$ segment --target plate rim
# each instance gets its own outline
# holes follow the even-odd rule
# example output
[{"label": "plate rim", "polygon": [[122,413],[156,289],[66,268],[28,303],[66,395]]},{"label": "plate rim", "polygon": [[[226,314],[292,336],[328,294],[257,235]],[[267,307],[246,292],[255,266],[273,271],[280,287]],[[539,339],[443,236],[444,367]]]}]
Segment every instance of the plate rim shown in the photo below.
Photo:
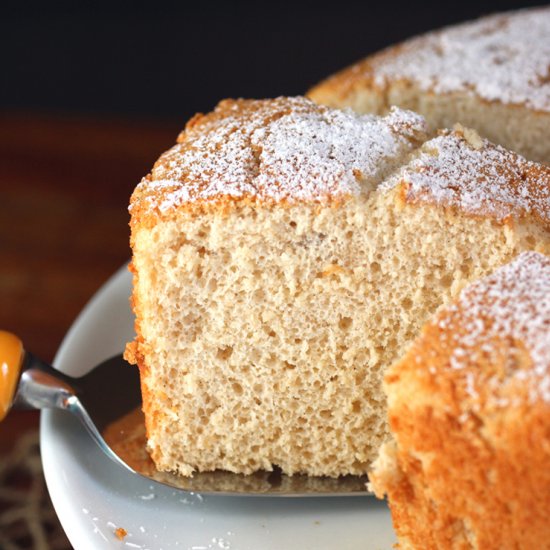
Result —
[{"label": "plate rim", "polygon": [[[91,530],[83,529],[83,510],[78,509],[82,501],[75,497],[66,496],[63,492],[69,486],[67,480],[60,481],[60,473],[52,473],[60,467],[53,457],[54,453],[51,447],[57,442],[62,446],[71,439],[56,438],[54,428],[54,418],[65,413],[54,410],[45,410],[41,412],[40,427],[40,446],[45,479],[52,503],[61,524],[71,544],[77,549],[96,549],[98,540],[92,535]],[[75,319],[62,341],[53,363],[56,368],[69,374],[76,374],[69,366],[79,348],[86,336],[86,331],[98,323],[98,311],[104,310],[110,298],[120,301],[123,296],[126,306],[126,317],[130,314],[128,285],[131,284],[131,276],[128,270],[128,264],[124,264],[107,279],[90,299]],[[324,528],[328,530],[334,517],[341,521],[343,526],[363,525],[363,510],[368,509],[377,527],[372,534],[378,540],[383,540],[383,544],[377,543],[374,548],[391,547],[396,542],[389,518],[389,511],[385,505],[373,498],[366,499],[350,497],[352,502],[361,504],[349,504],[347,497],[341,497],[341,503],[330,509],[326,503],[335,502],[333,498],[327,499],[322,497],[305,499],[315,511],[328,519]],[[245,541],[252,540],[258,545],[258,524],[254,523],[257,512],[253,504],[257,499],[253,497],[225,496],[215,496],[209,502],[212,513],[206,514],[203,510],[206,522],[202,527],[198,526],[192,536],[211,536],[212,531],[205,530],[208,524],[209,529],[221,529],[223,522],[220,518],[220,502],[230,502],[222,499],[239,499],[238,504],[236,500],[232,500],[234,512],[233,517],[238,529],[242,529],[241,538],[235,541],[239,548],[255,548]],[[292,526],[292,521],[298,521],[298,530],[302,530],[301,534],[293,532],[291,541],[297,535],[304,536],[311,531],[311,525],[305,521],[311,515],[308,509],[298,503],[303,499],[269,499],[262,497],[262,501],[272,503],[276,501],[288,503],[284,509],[278,504],[258,504],[257,509],[273,510],[271,520],[273,529],[270,535],[261,539],[262,546],[271,549],[280,547],[280,537],[288,536],[288,530],[283,529],[287,525]],[[137,488],[131,486],[121,494],[113,493],[111,487],[107,487],[103,479],[97,479],[92,475],[83,480],[82,486],[92,483],[107,501],[105,505],[108,513],[113,511],[112,506],[117,498],[122,498],[126,505],[141,514],[144,504],[132,497],[128,503],[129,493]],[[112,341],[110,350],[108,346],[100,352],[94,349],[88,350],[91,354],[79,368],[84,371],[77,374],[83,374],[98,363],[116,353],[120,353],[121,349],[112,349]],[[168,498],[171,492],[168,488],[164,495],[159,495],[157,506],[162,505],[171,515],[169,519],[172,523],[164,523],[170,537],[174,531],[173,510],[174,498]],[[153,546],[139,546],[139,548],[157,548],[159,542],[164,549],[173,548],[173,539],[156,541]],[[67,469],[74,473],[75,468],[82,469],[71,455]],[[182,514],[182,520],[189,522],[196,517],[197,510]],[[109,545],[106,538],[105,548],[121,548],[121,541],[113,539]],[[288,514],[285,509],[292,509],[300,512],[297,519]],[[283,522],[282,535],[274,527]],[[97,503],[98,492],[89,498]],[[218,546],[207,545],[203,548],[218,548]],[[230,545],[231,550],[237,550],[237,546]],[[98,339],[97,335],[93,334],[90,339]],[[348,536],[359,536],[357,531]],[[140,490],[144,484],[135,484]],[[367,518],[365,524],[373,525]],[[81,495],[77,486],[75,493]],[[251,504],[242,504],[247,500]],[[324,539],[319,539],[321,546]],[[204,496],[205,501],[211,498]],[[178,533],[181,528],[178,522]],[[138,537],[129,540],[137,541]],[[341,517],[343,510],[346,515]],[[118,340],[124,339],[119,335]],[[247,514],[253,512],[252,517]]]}]

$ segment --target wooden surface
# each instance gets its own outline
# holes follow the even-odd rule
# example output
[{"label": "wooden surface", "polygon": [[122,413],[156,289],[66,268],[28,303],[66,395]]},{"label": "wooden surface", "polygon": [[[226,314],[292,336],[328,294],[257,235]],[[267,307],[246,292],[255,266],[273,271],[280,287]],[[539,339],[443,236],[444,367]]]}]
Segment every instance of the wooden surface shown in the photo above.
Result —
[{"label": "wooden surface", "polygon": [[[127,204],[134,186],[148,171],[161,152],[171,146],[185,121],[161,122],[13,113],[0,114],[0,329],[12,330],[23,339],[26,348],[47,361],[51,361],[71,323],[88,300],[107,278],[130,257]],[[14,441],[24,433],[38,426],[38,414],[33,412],[15,412],[0,427],[0,453],[13,445]]]}]

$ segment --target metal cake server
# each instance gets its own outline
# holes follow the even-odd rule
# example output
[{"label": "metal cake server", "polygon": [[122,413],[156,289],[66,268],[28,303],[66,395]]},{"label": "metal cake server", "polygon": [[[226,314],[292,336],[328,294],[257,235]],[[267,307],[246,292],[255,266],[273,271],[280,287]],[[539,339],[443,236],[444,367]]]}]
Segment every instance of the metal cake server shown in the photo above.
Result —
[{"label": "metal cake server", "polygon": [[298,497],[341,496],[367,496],[371,494],[366,489],[367,477],[350,475],[337,478],[319,477],[300,475],[288,476],[277,470],[246,475],[222,471],[197,473],[191,478],[158,471],[146,451],[146,438],[141,403],[139,372],[137,368],[130,365],[119,355],[105,361],[80,378],[67,376],[25,350],[20,339],[11,333],[0,330],[0,422],[11,408],[55,408],[69,411],[77,417],[104,453],[111,459],[132,473],[186,492],[223,495]]}]

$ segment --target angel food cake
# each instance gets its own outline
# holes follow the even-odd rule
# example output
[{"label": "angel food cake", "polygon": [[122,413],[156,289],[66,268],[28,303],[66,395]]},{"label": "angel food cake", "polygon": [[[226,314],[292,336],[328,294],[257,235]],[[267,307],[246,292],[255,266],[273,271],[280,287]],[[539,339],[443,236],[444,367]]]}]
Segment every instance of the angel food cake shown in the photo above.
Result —
[{"label": "angel food cake", "polygon": [[424,119],[413,113],[393,108],[384,118],[331,109],[299,97],[268,100],[225,100],[211,113],[191,119],[175,146],[163,155],[133,193],[130,204],[134,311],[137,337],[127,348],[126,357],[139,365],[149,450],[158,468],[188,476],[194,472],[222,469],[246,474],[279,466],[285,474],[335,475],[365,473],[388,435],[385,400],[381,386],[383,372],[403,351],[435,309],[455,296],[466,283],[486,275],[524,250],[550,251],[549,216],[550,170],[493,145],[466,130],[449,131],[428,142]]},{"label": "angel food cake", "polygon": [[373,487],[379,496],[387,493],[401,548],[425,550],[454,549],[550,549],[550,307],[550,258],[530,251],[488,277],[466,288],[455,303],[443,309],[427,326],[403,359],[387,370],[385,380],[393,442],[385,444],[370,476]]},{"label": "angel food cake", "polygon": [[317,102],[335,107],[350,107],[359,112],[383,114],[392,105],[414,110],[423,115],[432,129],[451,127],[456,121],[476,129],[483,136],[522,154],[530,159],[550,164],[550,7],[545,7],[495,15],[423,35],[377,53],[329,78],[311,90],[308,95]]}]

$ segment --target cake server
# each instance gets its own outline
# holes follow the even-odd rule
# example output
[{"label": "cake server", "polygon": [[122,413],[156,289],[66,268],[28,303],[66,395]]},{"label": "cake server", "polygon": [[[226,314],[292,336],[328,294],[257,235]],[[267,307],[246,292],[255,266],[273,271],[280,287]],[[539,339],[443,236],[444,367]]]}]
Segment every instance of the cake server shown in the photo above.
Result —
[{"label": "cake server", "polygon": [[80,378],[67,376],[25,350],[20,339],[12,333],[0,331],[0,422],[12,408],[56,408],[70,412],[78,418],[96,443],[109,458],[131,473],[186,492],[223,495],[296,497],[343,496],[360,496],[371,495],[366,489],[367,476],[343,476],[338,478],[318,477],[300,475],[288,476],[277,470],[246,475],[222,471],[197,473],[191,478],[157,471],[146,450],[146,437],[141,405],[139,371],[118,355],[102,363]]}]

